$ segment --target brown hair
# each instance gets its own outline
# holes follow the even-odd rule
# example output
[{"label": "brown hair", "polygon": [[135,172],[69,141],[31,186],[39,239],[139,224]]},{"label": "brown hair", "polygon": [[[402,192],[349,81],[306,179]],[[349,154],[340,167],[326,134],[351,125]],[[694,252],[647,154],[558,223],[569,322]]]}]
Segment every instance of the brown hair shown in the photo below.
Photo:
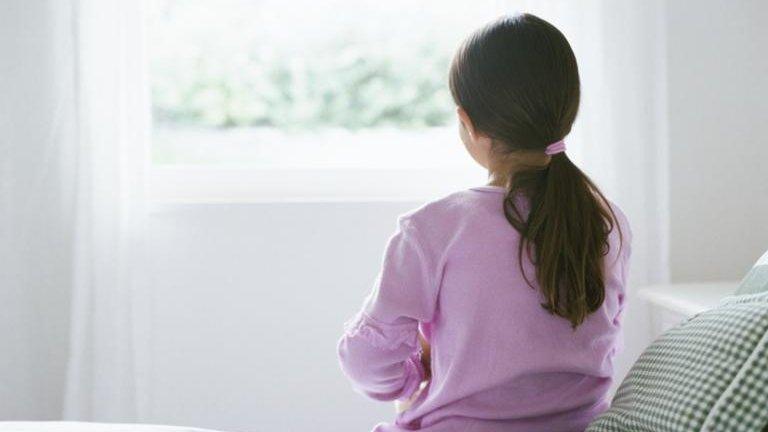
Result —
[{"label": "brown hair", "polygon": [[[544,151],[547,145],[563,139],[570,131],[577,114],[580,100],[580,83],[576,58],[565,36],[551,24],[531,14],[522,14],[499,19],[478,30],[465,41],[455,56],[450,69],[450,87],[454,100],[468,115],[477,131],[491,137],[493,150],[505,154],[522,151]],[[593,182],[563,153],[557,153],[543,166],[518,167],[510,177],[504,203],[505,217],[521,236],[518,264],[527,282],[533,286],[525,274],[522,255],[526,252],[536,269],[536,275],[544,300],[542,306],[551,313],[567,319],[575,328],[603,304],[604,297],[603,257],[608,253],[608,236],[615,224],[615,216],[608,202]],[[520,206],[518,196],[527,197],[528,213]]]}]

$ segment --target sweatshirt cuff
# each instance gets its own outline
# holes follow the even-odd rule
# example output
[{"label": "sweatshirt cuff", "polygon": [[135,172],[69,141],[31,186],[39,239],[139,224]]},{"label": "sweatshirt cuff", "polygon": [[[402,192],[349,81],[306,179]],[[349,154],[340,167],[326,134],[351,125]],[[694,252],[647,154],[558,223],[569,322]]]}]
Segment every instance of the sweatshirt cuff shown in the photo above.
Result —
[{"label": "sweatshirt cuff", "polygon": [[356,338],[358,337],[366,341],[375,348],[383,350],[394,350],[398,349],[403,345],[413,348],[418,347],[418,326],[411,323],[397,324],[390,324],[379,322],[362,311],[345,324],[345,333],[347,337]]},{"label": "sweatshirt cuff", "polygon": [[426,374],[421,359],[421,351],[419,350],[408,357],[404,363],[406,379],[401,393],[397,400],[409,400],[419,388],[421,383],[426,379]]}]

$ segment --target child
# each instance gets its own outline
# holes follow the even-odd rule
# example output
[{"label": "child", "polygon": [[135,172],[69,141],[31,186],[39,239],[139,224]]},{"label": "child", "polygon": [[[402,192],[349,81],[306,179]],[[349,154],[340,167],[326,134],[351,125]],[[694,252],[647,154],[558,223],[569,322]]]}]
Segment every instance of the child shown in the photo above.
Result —
[{"label": "child", "polygon": [[379,424],[374,431],[487,431],[583,431],[590,421],[607,407],[606,394],[612,381],[613,359],[620,341],[620,326],[630,250],[630,232],[624,215],[602,195],[596,186],[569,160],[563,139],[570,131],[579,107],[580,85],[576,59],[565,37],[549,23],[528,13],[495,21],[471,35],[458,50],[450,69],[450,85],[460,122],[460,136],[472,158],[488,170],[489,184],[450,195],[399,218],[398,229],[387,245],[382,271],[361,312],[348,325],[338,347],[342,368],[357,389],[377,400],[405,400],[416,394],[409,408],[399,414],[394,424]]}]

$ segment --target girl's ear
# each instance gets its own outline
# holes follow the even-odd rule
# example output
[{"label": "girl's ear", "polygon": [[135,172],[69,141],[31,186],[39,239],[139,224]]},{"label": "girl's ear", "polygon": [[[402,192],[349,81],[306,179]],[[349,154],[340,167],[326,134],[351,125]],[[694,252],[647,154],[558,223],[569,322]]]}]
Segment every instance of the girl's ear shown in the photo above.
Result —
[{"label": "girl's ear", "polygon": [[487,153],[492,148],[492,140],[486,135],[475,128],[473,123],[469,116],[463,108],[457,106],[457,114],[462,125],[465,129],[469,138],[475,146],[484,149]]},{"label": "girl's ear", "polygon": [[473,124],[471,120],[465,110],[461,107],[457,107],[457,115],[463,127],[466,129],[469,136],[472,140],[476,140],[477,138],[476,132]]}]

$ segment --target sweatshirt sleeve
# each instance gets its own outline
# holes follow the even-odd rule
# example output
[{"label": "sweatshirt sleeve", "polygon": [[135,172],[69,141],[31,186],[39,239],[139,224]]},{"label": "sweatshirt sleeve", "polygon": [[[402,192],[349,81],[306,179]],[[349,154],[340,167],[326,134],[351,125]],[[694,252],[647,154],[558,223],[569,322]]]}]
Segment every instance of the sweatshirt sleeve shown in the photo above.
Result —
[{"label": "sweatshirt sleeve", "polygon": [[626,216],[619,208],[613,205],[613,211],[617,218],[617,225],[620,234],[616,236],[620,238],[614,241],[614,246],[617,250],[617,256],[613,265],[617,268],[614,271],[618,280],[618,285],[620,288],[618,295],[618,309],[614,317],[614,324],[618,325],[621,321],[623,316],[626,303],[627,287],[630,268],[630,261],[632,250],[632,244],[633,234]]},{"label": "sweatshirt sleeve", "polygon": [[416,230],[407,219],[400,218],[397,231],[389,241],[384,256],[383,265],[372,292],[366,299],[362,308],[347,324],[338,346],[338,353],[342,369],[357,390],[377,400],[391,400],[408,398],[414,393],[425,378],[425,372],[422,366],[420,345],[417,337],[419,322],[431,322],[436,306],[436,288],[432,275],[433,261],[422,248]]}]

